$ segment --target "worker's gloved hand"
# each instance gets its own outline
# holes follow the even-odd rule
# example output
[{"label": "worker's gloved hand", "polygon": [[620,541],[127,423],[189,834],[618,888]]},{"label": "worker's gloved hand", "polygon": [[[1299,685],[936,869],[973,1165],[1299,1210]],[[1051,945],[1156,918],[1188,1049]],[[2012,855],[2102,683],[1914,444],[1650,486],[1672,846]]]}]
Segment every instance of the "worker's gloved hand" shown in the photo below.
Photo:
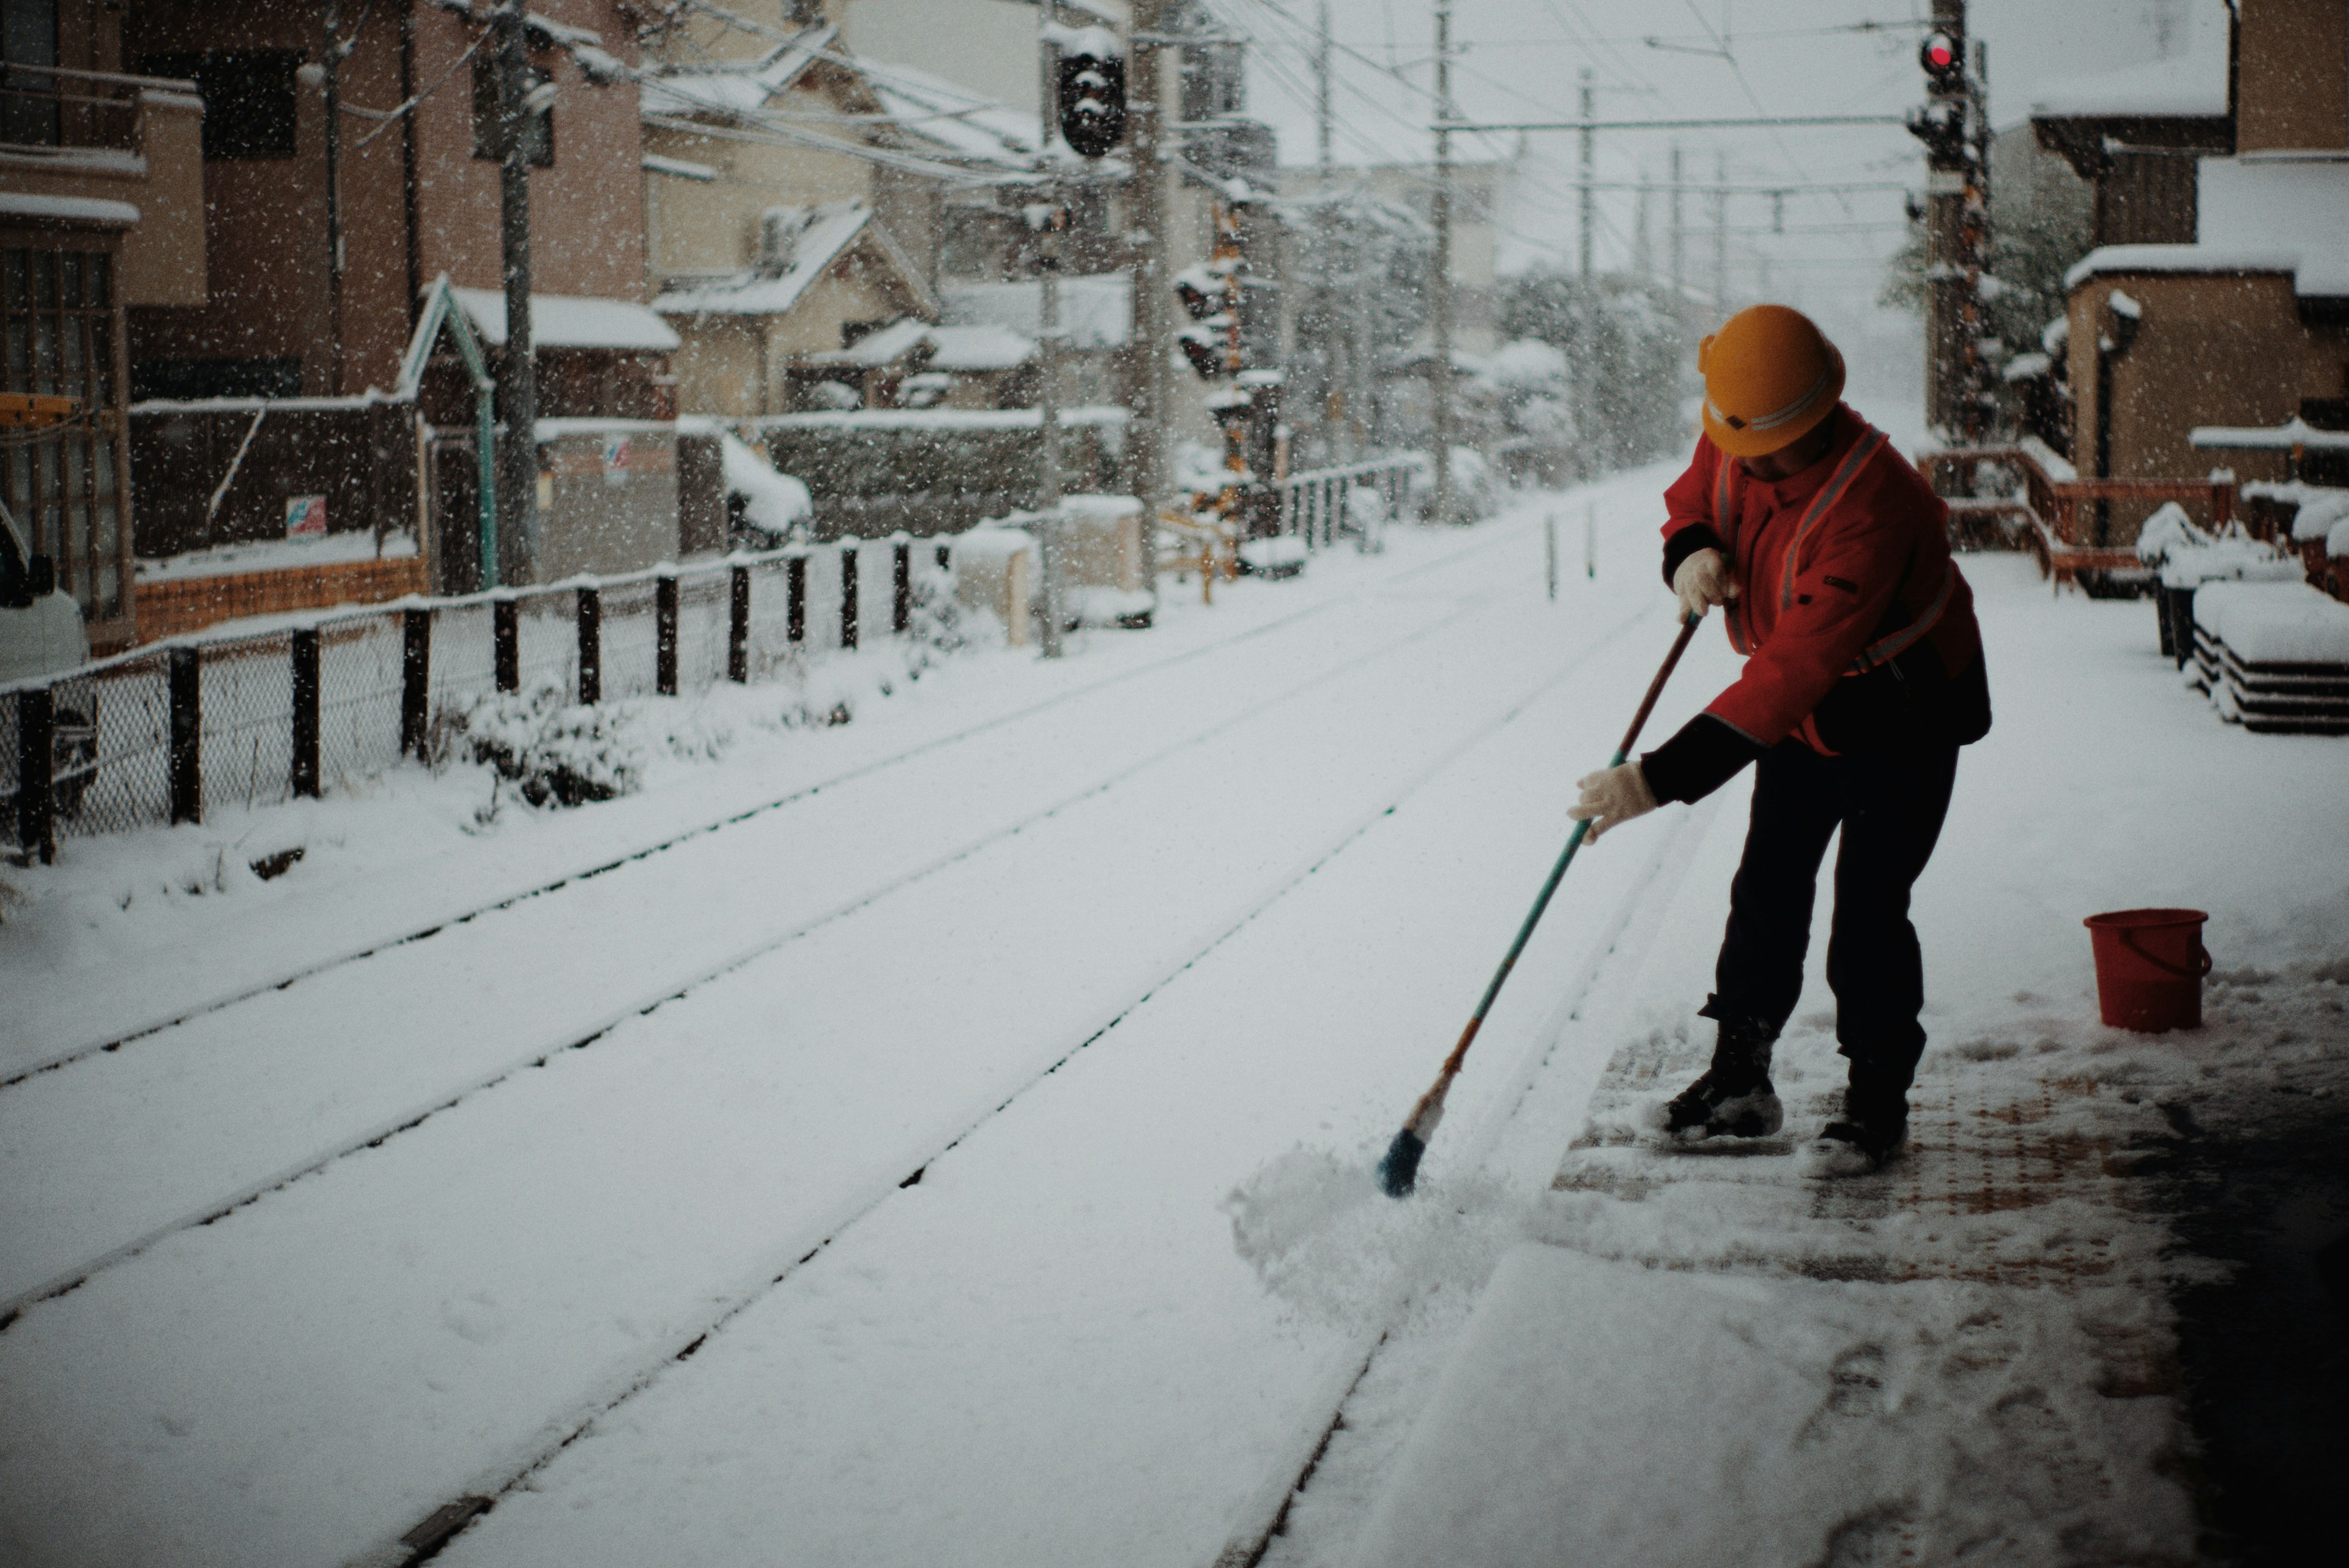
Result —
[{"label": "worker's gloved hand", "polygon": [[1724,604],[1738,596],[1739,590],[1722,552],[1709,547],[1696,550],[1682,561],[1673,575],[1672,588],[1679,599],[1683,616],[1704,616],[1713,606]]},{"label": "worker's gloved hand", "polygon": [[1588,837],[1594,842],[1614,826],[1656,810],[1658,803],[1638,763],[1628,763],[1588,775],[1578,781],[1579,799],[1567,813],[1571,819],[1591,822]]}]

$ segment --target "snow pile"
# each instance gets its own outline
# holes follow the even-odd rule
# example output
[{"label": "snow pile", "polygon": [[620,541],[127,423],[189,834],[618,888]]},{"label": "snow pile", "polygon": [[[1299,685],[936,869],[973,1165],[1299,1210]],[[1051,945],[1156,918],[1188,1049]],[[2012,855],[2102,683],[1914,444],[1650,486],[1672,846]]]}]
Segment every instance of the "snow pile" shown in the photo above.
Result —
[{"label": "snow pile", "polygon": [[2349,665],[2349,607],[2304,583],[2213,583],[2199,587],[2194,599],[2195,626],[2242,662]]},{"label": "snow pile", "polygon": [[2195,525],[2178,502],[2164,503],[2143,524],[2135,548],[2139,560],[2159,569],[2163,587],[2186,590],[2212,581],[2297,582],[2302,575],[2299,562],[2235,528],[2216,535]]},{"label": "snow pile", "polygon": [[502,779],[514,784],[528,805],[573,806],[633,793],[641,782],[647,754],[636,706],[627,703],[581,705],[567,701],[563,687],[549,680],[526,692],[499,692],[456,700],[437,715],[436,758],[457,758],[491,766]]},{"label": "snow pile", "polygon": [[2301,501],[2293,516],[2292,537],[2296,544],[2329,538],[2338,524],[2349,519],[2349,490],[2313,491]]},{"label": "snow pile", "polygon": [[1424,1176],[1413,1198],[1400,1202],[1385,1196],[1375,1178],[1377,1152],[1365,1150],[1350,1158],[1300,1145],[1272,1160],[1233,1189],[1218,1207],[1230,1218],[1234,1247],[1268,1292],[1301,1317],[1362,1332],[1387,1328],[1411,1295],[1421,1303],[1448,1287],[1472,1293],[1482,1286],[1504,1251],[1522,1236],[1528,1211],[1497,1179],[1483,1176],[1433,1182]]},{"label": "snow pile", "polygon": [[1304,569],[1309,553],[1305,541],[1299,535],[1285,535],[1246,541],[1238,546],[1237,555],[1244,569],[1271,578],[1293,577]]},{"label": "snow pile", "polygon": [[812,500],[806,485],[796,477],[780,472],[752,449],[731,433],[721,431],[719,435],[724,483],[730,494],[743,497],[745,516],[753,526],[778,538],[812,515]]}]

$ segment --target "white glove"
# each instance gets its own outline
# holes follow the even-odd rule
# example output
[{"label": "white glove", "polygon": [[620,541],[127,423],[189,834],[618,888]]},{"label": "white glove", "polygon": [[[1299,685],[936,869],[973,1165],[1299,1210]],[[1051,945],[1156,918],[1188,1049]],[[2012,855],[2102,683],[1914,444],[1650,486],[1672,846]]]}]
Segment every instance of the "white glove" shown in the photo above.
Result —
[{"label": "white glove", "polygon": [[1704,616],[1712,607],[1727,603],[1740,593],[1722,552],[1709,547],[1693,552],[1682,561],[1673,575],[1672,588],[1679,599],[1683,616]]},{"label": "white glove", "polygon": [[1638,763],[1628,763],[1586,776],[1578,782],[1581,797],[1567,813],[1572,820],[1591,822],[1588,837],[1594,842],[1613,826],[1657,809],[1657,801]]}]

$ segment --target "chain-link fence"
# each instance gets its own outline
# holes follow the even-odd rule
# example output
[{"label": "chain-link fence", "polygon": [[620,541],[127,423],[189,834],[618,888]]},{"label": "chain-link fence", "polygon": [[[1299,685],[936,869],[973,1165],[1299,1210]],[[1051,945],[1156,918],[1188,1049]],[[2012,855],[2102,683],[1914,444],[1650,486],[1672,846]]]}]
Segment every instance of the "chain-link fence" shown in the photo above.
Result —
[{"label": "chain-link fence", "polygon": [[327,615],[302,626],[254,635],[187,638],[0,691],[0,835],[23,851],[47,856],[57,834],[96,834],[181,821],[344,787],[381,773],[406,754],[429,755],[440,716],[500,691],[523,691],[551,684],[576,701],[703,692],[719,681],[768,680],[791,654],[842,649],[909,629],[912,575],[929,572],[928,549],[901,538],[792,548],[651,573]]}]

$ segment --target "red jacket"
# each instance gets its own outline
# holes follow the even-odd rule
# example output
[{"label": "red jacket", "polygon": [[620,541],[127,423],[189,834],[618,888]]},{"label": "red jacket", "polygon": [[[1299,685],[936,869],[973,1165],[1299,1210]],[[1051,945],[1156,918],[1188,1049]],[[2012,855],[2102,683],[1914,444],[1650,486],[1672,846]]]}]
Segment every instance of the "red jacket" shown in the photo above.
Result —
[{"label": "red jacket", "polygon": [[[1666,490],[1666,576],[1697,547],[1721,547],[1740,591],[1724,616],[1733,646],[1749,658],[1740,677],[1705,711],[1763,749],[1792,734],[1826,755],[1875,742],[1897,704],[1902,723],[1915,723],[1911,692],[1934,706],[1933,732],[1962,742],[1988,728],[1988,697],[1980,669],[1982,645],[1970,588],[1948,549],[1947,508],[1883,434],[1840,403],[1826,456],[1790,479],[1774,482],[1755,477],[1702,436],[1689,469]],[[1896,705],[1875,694],[1879,686],[1899,698]],[[1971,721],[1974,691],[1979,691],[1980,722]]]}]

